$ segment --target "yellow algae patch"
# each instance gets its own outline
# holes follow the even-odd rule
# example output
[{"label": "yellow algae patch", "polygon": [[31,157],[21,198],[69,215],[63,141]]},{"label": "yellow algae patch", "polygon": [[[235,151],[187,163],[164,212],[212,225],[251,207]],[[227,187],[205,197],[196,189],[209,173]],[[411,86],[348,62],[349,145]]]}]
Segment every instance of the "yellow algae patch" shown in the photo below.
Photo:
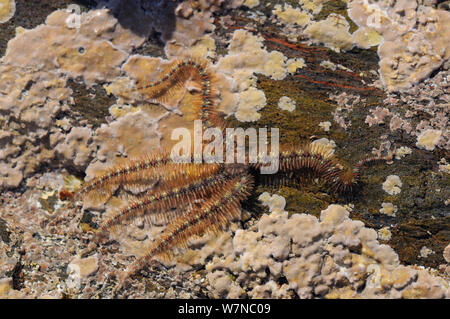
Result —
[{"label": "yellow algae patch", "polygon": [[167,43],[165,47],[166,52],[168,57],[187,57],[201,59],[212,58],[216,58],[216,47],[214,39],[209,35],[205,35],[194,42],[190,47],[186,47],[177,43],[171,42]]},{"label": "yellow algae patch", "polygon": [[[269,52],[263,48],[263,39],[245,30],[236,30],[230,42],[229,50],[229,54],[221,58],[217,64],[216,69],[218,75],[223,75],[224,80],[227,77],[231,79],[227,81],[221,81],[221,85],[228,81],[228,87],[220,87],[221,97],[220,109],[227,110],[229,114],[235,112],[236,118],[240,121],[257,121],[261,116],[256,112],[264,106],[266,101],[264,93],[257,91],[255,74],[259,73],[270,77],[275,80],[280,80],[284,79],[287,73],[286,62],[286,58],[280,51],[273,51]],[[256,101],[256,104],[251,105],[248,101]]]},{"label": "yellow algae patch", "polygon": [[393,195],[399,194],[401,191],[402,183],[400,179],[397,175],[389,175],[386,180],[382,185],[383,190],[387,192],[388,194]]},{"label": "yellow algae patch", "polygon": [[377,236],[378,234],[378,239],[385,241],[389,241],[391,239],[392,235],[391,230],[390,232],[389,227],[384,227],[379,230],[378,229]]},{"label": "yellow algae patch", "polygon": [[140,109],[140,107],[130,106],[132,105],[127,105],[113,104],[109,109],[109,113],[116,119],[127,114],[127,113],[134,112],[138,112]]},{"label": "yellow algae patch", "polygon": [[66,191],[74,192],[80,189],[83,183],[83,181],[75,176],[73,175],[69,175],[64,177],[64,189],[68,190]]},{"label": "yellow algae patch", "polygon": [[316,145],[321,147],[324,153],[334,154],[336,146],[336,144],[334,140],[330,140],[326,138],[321,138],[316,140],[315,140],[310,144],[315,145]]},{"label": "yellow algae patch", "polygon": [[382,206],[383,207],[379,210],[381,214],[382,213],[392,217],[395,217],[395,213],[396,213],[398,209],[396,205],[394,205],[391,203],[384,203],[383,201]]},{"label": "yellow algae patch", "polygon": [[243,91],[251,87],[256,87],[257,79],[253,72],[249,70],[245,70],[241,69],[239,70],[238,70],[234,73],[233,78],[235,81],[240,91]]},{"label": "yellow algae patch", "polygon": [[430,151],[434,150],[436,145],[438,144],[442,135],[442,130],[428,129],[418,135],[417,140],[416,146],[423,149]]},{"label": "yellow algae patch", "polygon": [[285,64],[287,58],[280,51],[274,51],[268,52],[263,47],[263,39],[244,30],[237,30],[234,33],[229,45],[229,54],[219,60],[217,65],[218,71],[228,74],[234,78],[234,74],[239,70],[245,70],[248,74],[257,73],[261,73],[276,80],[284,79],[287,72]]},{"label": "yellow algae patch", "polygon": [[106,84],[103,86],[107,94],[109,95],[113,94],[118,97],[118,101],[122,102],[123,100],[138,99],[139,94],[134,83],[130,78],[126,77],[119,77],[114,80],[111,84]]},{"label": "yellow algae patch", "polygon": [[395,150],[395,157],[396,159],[400,159],[408,155],[412,154],[412,150],[409,147],[403,146]]},{"label": "yellow algae patch", "polygon": [[296,24],[300,26],[305,26],[309,24],[311,20],[311,17],[309,13],[302,10],[298,8],[294,8],[288,4],[285,4],[283,8],[279,4],[275,6],[272,12],[274,14],[280,19],[280,21],[286,24]]},{"label": "yellow algae patch", "polygon": [[328,132],[329,131],[331,126],[331,122],[327,121],[323,122],[321,122],[319,123],[319,127],[325,131],[326,132]]},{"label": "yellow algae patch", "polygon": [[296,106],[296,101],[293,100],[286,96],[282,96],[284,97],[281,97],[278,103],[278,107],[283,110],[290,111],[288,112],[292,112],[295,110]]},{"label": "yellow algae patch", "polygon": [[264,66],[264,75],[269,76],[274,79],[277,80],[281,80],[285,78],[286,74],[286,69],[284,65],[286,58],[281,52],[277,51],[272,51],[269,55],[267,60]]},{"label": "yellow algae patch", "polygon": [[13,0],[0,0],[0,23],[4,23],[11,19],[14,16],[16,8],[15,1]]},{"label": "yellow algae patch", "polygon": [[249,52],[258,51],[262,49],[263,43],[263,38],[259,36],[256,36],[249,32],[245,30],[236,30],[233,34],[232,42],[231,40],[228,54],[238,54],[242,52]]},{"label": "yellow algae patch", "polygon": [[209,35],[205,35],[196,42],[190,49],[190,56],[194,58],[199,58],[203,59],[208,58],[215,58],[216,54],[215,49],[216,51],[216,47],[214,39]]},{"label": "yellow algae patch", "polygon": [[16,28],[15,31],[15,35],[17,36],[25,32],[26,30],[27,32],[27,29],[20,26]]},{"label": "yellow algae patch", "polygon": [[419,256],[419,258],[426,258],[430,255],[436,252],[434,252],[434,251],[429,248],[425,246],[423,246],[420,251]]}]

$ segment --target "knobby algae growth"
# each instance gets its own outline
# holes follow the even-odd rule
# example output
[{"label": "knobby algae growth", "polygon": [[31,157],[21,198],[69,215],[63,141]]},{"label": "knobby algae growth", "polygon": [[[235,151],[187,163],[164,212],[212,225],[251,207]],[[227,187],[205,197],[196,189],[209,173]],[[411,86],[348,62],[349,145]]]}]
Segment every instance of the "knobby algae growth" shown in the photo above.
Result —
[{"label": "knobby algae growth", "polygon": [[16,8],[15,0],[4,0],[0,1],[0,23],[4,23],[11,19],[14,16]]},{"label": "knobby algae growth", "polygon": [[[81,2],[68,10],[69,2],[60,0],[39,8],[35,2],[18,1],[15,14],[12,1],[0,1],[0,48],[3,56],[0,62],[0,184],[2,205],[0,212],[0,298],[105,298],[118,297],[141,298],[449,298],[449,179],[445,164],[449,161],[448,103],[449,71],[448,11],[434,1],[337,1],[315,0],[283,1],[104,1],[99,5]],[[197,106],[203,95],[223,114],[226,126],[261,129],[280,128],[280,145],[291,146],[306,142],[327,144],[345,168],[371,156],[391,160],[363,168],[354,191],[346,195],[333,192],[319,179],[293,185],[269,178],[267,183],[257,184],[225,231],[186,240],[184,249],[177,250],[167,259],[156,257],[143,270],[130,277],[129,284],[117,291],[118,274],[147,253],[167,228],[166,220],[144,218],[129,222],[111,232],[112,240],[92,249],[87,243],[99,227],[130,207],[129,201],[145,194],[169,194],[180,191],[180,184],[166,189],[155,180],[135,185],[113,185],[102,199],[73,202],[56,195],[64,188],[67,196],[86,185],[100,183],[97,178],[111,167],[124,167],[134,159],[166,149],[176,143],[171,138],[172,129],[182,127],[192,131]],[[201,63],[209,75],[205,77],[175,66],[186,58]],[[138,88],[161,79],[161,96]],[[210,210],[215,199],[198,197],[194,206],[206,201]],[[167,73],[176,80],[162,82]],[[25,12],[37,13],[30,18]]]}]

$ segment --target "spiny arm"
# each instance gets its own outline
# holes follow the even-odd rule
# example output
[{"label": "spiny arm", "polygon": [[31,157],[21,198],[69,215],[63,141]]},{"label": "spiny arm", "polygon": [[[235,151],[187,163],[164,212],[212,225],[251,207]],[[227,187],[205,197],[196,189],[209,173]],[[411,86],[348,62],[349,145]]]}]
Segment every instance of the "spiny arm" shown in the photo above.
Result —
[{"label": "spiny arm", "polygon": [[219,169],[219,164],[199,165],[192,163],[182,163],[174,162],[170,155],[165,155],[147,157],[139,160],[129,161],[126,163],[112,168],[101,174],[88,182],[80,189],[74,193],[70,193],[64,190],[60,192],[61,199],[72,198],[79,198],[89,196],[96,198],[104,199],[110,196],[112,192],[116,189],[118,185],[126,185],[133,186],[148,185],[150,181],[157,181],[161,184],[167,183],[174,180],[182,180],[187,178],[207,175]]},{"label": "spiny arm", "polygon": [[113,167],[84,184],[83,187],[74,193],[71,193],[65,190],[60,193],[60,197],[68,198],[81,197],[93,191],[99,191],[104,189],[107,194],[111,187],[119,184],[136,182],[140,178],[144,177],[143,171],[152,171],[155,176],[158,171],[157,168],[172,163],[172,160],[168,154],[160,153],[159,154],[146,156],[138,160],[130,160],[125,163]]},{"label": "spiny arm", "polygon": [[215,108],[215,104],[214,91],[211,84],[213,76],[206,67],[206,63],[194,60],[190,58],[187,59],[177,61],[173,67],[160,79],[154,82],[148,83],[144,85],[138,85],[138,91],[142,94],[150,98],[155,102],[164,102],[167,95],[170,94],[170,87],[165,87],[168,85],[176,86],[188,79],[183,76],[194,71],[194,74],[200,82],[200,94],[201,98],[199,102],[192,106],[199,114],[199,118],[202,122],[204,129],[216,126],[221,126],[223,122],[219,113]]},{"label": "spiny arm", "polygon": [[[317,178],[323,181],[331,190],[341,192],[349,191],[356,182],[357,175],[350,169],[339,163],[334,156],[332,151],[320,144],[307,144],[282,151],[278,156],[279,164],[279,173],[286,174],[285,179],[292,179],[302,181]],[[266,164],[256,164],[255,167],[258,168]]]}]

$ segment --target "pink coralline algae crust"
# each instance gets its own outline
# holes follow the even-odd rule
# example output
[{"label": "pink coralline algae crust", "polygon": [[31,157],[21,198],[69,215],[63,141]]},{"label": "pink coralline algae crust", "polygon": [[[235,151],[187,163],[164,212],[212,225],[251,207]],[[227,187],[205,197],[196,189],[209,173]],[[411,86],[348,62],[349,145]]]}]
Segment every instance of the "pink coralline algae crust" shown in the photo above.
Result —
[{"label": "pink coralline algae crust", "polygon": [[[321,212],[320,219],[306,214],[295,214],[288,217],[288,213],[283,210],[284,205],[281,201],[281,206],[272,205],[271,214],[263,216],[250,230],[237,230],[234,236],[232,245],[224,248],[223,256],[215,257],[207,264],[206,269],[211,271],[208,277],[215,297],[290,298],[293,290],[301,298],[310,298],[320,296],[328,298],[402,298],[432,297],[441,298],[449,294],[448,282],[438,277],[434,277],[425,270],[400,265],[396,254],[389,246],[378,243],[376,231],[365,227],[362,222],[349,219],[349,212],[340,205],[331,205]],[[281,285],[277,284],[279,277],[285,277],[288,283]],[[235,281],[229,280],[230,276],[235,277]],[[231,256],[226,252],[230,250]]]}]

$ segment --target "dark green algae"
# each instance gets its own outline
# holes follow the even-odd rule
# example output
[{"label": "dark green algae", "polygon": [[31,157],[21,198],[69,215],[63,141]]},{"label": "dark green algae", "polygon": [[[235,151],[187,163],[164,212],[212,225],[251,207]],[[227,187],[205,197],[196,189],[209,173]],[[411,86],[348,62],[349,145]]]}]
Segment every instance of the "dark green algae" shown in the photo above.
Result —
[{"label": "dark green algae", "polygon": [[[416,149],[414,138],[398,130],[392,133],[386,124],[369,127],[365,122],[369,109],[382,106],[386,95],[382,90],[368,87],[363,81],[370,83],[376,79],[371,70],[377,71],[379,60],[376,47],[366,50],[355,48],[348,52],[337,53],[321,46],[314,46],[293,48],[271,40],[271,38],[284,39],[277,35],[277,26],[264,24],[258,26],[258,31],[265,35],[267,49],[280,51],[289,58],[303,57],[307,63],[306,67],[297,71],[296,75],[289,75],[282,81],[276,81],[264,76],[258,76],[258,88],[264,90],[268,104],[260,111],[261,117],[257,122],[248,124],[233,120],[230,126],[265,128],[278,127],[280,130],[280,145],[294,145],[308,140],[312,137],[320,138],[325,137],[336,142],[336,155],[344,165],[351,166],[360,159],[370,156],[373,148],[378,148],[380,144],[380,136],[386,134],[389,140],[397,146],[407,146],[414,150],[412,154],[390,164],[380,164],[368,168],[363,172],[360,182],[351,196],[341,196],[328,191],[324,186],[310,183],[296,187],[283,186],[279,187],[258,185],[256,194],[266,191],[279,194],[286,198],[286,210],[292,213],[307,213],[319,217],[322,210],[332,203],[353,204],[354,208],[350,214],[351,218],[363,221],[369,227],[376,229],[389,226],[392,233],[392,239],[385,243],[391,246],[398,254],[401,262],[405,264],[416,264],[435,268],[444,263],[442,252],[450,240],[450,218],[447,207],[444,203],[450,196],[450,181],[447,174],[439,172],[436,163],[443,157],[448,157],[448,152],[440,150],[432,152]],[[365,100],[356,104],[348,115],[346,120],[352,124],[347,130],[342,129],[334,122],[332,113],[338,105],[329,99],[330,94],[336,95],[343,92],[359,96]],[[344,2],[340,1],[329,1],[315,20],[325,19],[332,12],[343,15],[349,21],[351,33],[357,28],[348,17]],[[382,184],[388,175],[399,175],[403,184],[400,195],[391,196],[382,189]],[[287,96],[296,101],[296,108],[292,113],[279,109],[277,105],[281,96]],[[320,63],[326,60],[343,65],[352,70],[352,74],[338,70],[334,71],[320,67]],[[379,213],[382,202],[391,202],[398,207],[395,218]],[[424,245],[436,252],[425,258],[419,258],[419,252]],[[332,125],[329,132],[325,132],[317,125],[324,121],[330,121]],[[249,22],[240,16],[235,16],[236,24]],[[398,107],[390,109],[403,115],[406,110]]]}]

